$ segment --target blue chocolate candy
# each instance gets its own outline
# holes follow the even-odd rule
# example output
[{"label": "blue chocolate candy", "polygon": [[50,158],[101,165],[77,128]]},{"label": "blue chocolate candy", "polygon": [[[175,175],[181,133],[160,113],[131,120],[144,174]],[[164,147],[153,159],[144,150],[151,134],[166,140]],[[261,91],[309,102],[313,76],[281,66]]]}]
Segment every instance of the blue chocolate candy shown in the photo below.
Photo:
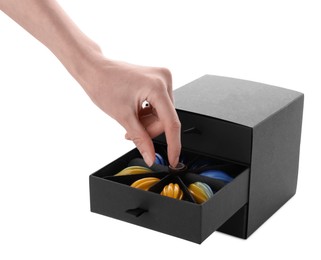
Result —
[{"label": "blue chocolate candy", "polygon": [[200,175],[212,178],[223,181],[223,182],[228,183],[233,180],[233,178],[223,171],[219,170],[208,170],[201,173],[200,174]]},{"label": "blue chocolate candy", "polygon": [[160,154],[156,153],[155,156],[156,157],[155,160],[155,164],[164,165],[166,165],[166,163],[162,156]]}]

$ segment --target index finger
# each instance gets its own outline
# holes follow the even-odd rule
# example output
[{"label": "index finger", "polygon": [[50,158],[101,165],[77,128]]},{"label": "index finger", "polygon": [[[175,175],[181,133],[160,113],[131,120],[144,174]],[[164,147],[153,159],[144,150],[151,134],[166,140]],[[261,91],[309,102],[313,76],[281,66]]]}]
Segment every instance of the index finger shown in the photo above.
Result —
[{"label": "index finger", "polygon": [[176,167],[179,160],[179,156],[181,151],[181,140],[180,136],[181,132],[181,124],[180,122],[174,106],[167,92],[167,91],[161,94],[157,94],[157,97],[153,100],[149,100],[157,112],[158,117],[164,128],[164,130],[168,147],[168,159],[171,166]]}]

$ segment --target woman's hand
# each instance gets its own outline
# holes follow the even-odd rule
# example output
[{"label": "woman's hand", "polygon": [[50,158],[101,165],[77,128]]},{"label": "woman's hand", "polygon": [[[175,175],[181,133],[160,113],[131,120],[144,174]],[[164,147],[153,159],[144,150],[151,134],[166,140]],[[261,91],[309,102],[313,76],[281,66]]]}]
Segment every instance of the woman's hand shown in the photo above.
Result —
[{"label": "woman's hand", "polygon": [[[87,93],[96,105],[122,125],[127,131],[126,138],[133,141],[142,155],[146,163],[151,166],[155,159],[155,152],[151,138],[165,132],[166,138],[168,145],[168,158],[171,166],[176,166],[178,162],[181,148],[180,137],[180,123],[173,104],[172,85],[171,74],[169,70],[163,68],[147,67],[139,66],[121,62],[108,60],[104,58],[99,59],[91,64],[92,68],[88,69],[89,73],[84,74],[86,78],[79,80]],[[142,105],[144,101],[148,101],[149,106],[143,109]]]}]

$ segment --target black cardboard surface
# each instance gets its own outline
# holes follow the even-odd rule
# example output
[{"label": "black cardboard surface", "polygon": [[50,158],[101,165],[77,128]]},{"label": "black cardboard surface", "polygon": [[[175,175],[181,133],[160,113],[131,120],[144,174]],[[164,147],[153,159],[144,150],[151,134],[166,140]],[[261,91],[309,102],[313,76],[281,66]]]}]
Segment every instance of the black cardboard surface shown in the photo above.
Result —
[{"label": "black cardboard surface", "polygon": [[255,230],[296,193],[297,183],[301,130],[303,106],[303,95],[295,100],[254,128],[253,133],[253,151],[252,149],[251,179],[249,199],[249,208],[248,235],[252,234]]},{"label": "black cardboard surface", "polygon": [[302,95],[302,93],[287,89],[260,83],[251,81],[211,75],[206,75],[198,79],[179,88],[174,91],[175,104],[176,108],[182,110],[223,120],[250,127],[254,127]]},{"label": "black cardboard surface", "polygon": [[[177,110],[182,126],[182,131],[181,138],[185,148],[187,148],[197,152],[205,153],[222,157],[226,159],[233,160],[240,163],[249,164],[251,160],[252,130],[251,128],[222,120],[185,111]],[[161,135],[157,139],[164,143],[166,142],[165,136]],[[197,132],[190,132],[189,129],[197,129]]]}]

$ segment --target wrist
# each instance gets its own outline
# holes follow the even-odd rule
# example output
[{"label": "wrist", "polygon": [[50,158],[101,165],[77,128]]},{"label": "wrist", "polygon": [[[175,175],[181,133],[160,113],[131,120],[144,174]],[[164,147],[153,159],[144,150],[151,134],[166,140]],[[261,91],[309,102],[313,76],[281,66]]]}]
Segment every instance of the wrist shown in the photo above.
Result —
[{"label": "wrist", "polygon": [[101,63],[104,58],[101,50],[99,46],[95,43],[89,39],[83,40],[75,40],[74,43],[67,42],[67,43],[59,46],[63,47],[57,50],[52,50],[53,52],[69,72],[84,89],[87,93],[90,92],[89,86],[93,83],[93,80],[97,64]]},{"label": "wrist", "polygon": [[52,48],[51,50],[75,79],[78,80],[85,72],[86,74],[91,64],[101,56],[103,56],[99,46],[87,38],[86,41],[80,41],[75,39],[71,41],[67,41],[62,44],[58,44],[58,48]]},{"label": "wrist", "polygon": [[[70,57],[66,63],[64,64],[70,73],[76,80],[81,86],[90,98],[95,102],[96,96],[99,95],[99,89],[103,84],[104,88],[109,87],[109,80],[107,83],[106,79],[111,79],[111,75],[109,73],[111,68],[115,66],[114,62],[112,60],[106,59],[98,45],[94,43],[90,43],[90,44],[86,46],[82,46],[77,49],[73,49],[73,51],[70,55]],[[101,78],[104,78],[104,82],[102,82]]]}]

